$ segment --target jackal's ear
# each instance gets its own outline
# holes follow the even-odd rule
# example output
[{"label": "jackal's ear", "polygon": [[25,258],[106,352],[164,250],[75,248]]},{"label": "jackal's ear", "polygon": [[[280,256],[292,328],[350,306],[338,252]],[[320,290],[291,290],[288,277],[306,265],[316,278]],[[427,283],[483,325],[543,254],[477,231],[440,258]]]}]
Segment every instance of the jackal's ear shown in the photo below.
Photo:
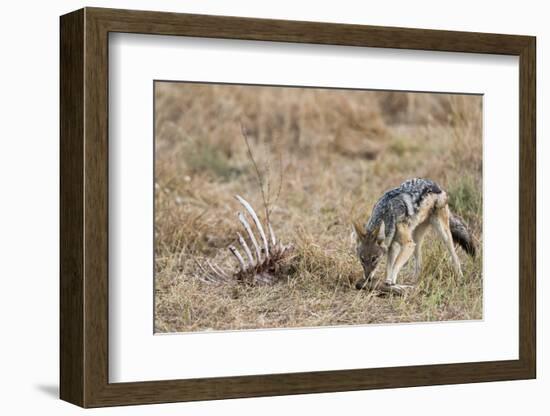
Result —
[{"label": "jackal's ear", "polygon": [[367,236],[367,235],[364,229],[361,225],[354,221],[352,224],[353,226],[353,231],[357,242],[361,242],[365,240]]}]

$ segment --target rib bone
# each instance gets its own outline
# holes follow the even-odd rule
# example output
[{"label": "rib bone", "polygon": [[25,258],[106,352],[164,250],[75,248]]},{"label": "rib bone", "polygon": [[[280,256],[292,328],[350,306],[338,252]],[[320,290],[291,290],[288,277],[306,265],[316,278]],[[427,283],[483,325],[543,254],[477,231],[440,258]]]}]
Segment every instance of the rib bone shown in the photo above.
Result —
[{"label": "rib bone", "polygon": [[266,257],[269,259],[269,248],[267,239],[260,221],[257,215],[251,206],[248,202],[238,195],[234,196],[245,208],[252,217],[260,235],[262,239],[264,245]]},{"label": "rib bone", "polygon": [[214,282],[217,280],[213,277],[217,277],[216,276],[212,276],[209,271],[206,270],[199,262],[195,260],[196,263],[200,269],[203,273],[204,274],[204,278],[199,279],[203,281],[207,281]]},{"label": "rib bone", "polygon": [[249,224],[244,215],[240,212],[239,211],[238,216],[238,217],[240,221],[244,227],[255,249],[257,258],[257,262],[258,264],[262,262],[261,252],[260,248]]},{"label": "rib bone", "polygon": [[216,277],[223,280],[228,278],[227,274],[220,269],[216,266],[212,264],[209,260],[206,260],[207,265],[208,265]]},{"label": "rib bone", "polygon": [[256,264],[249,247],[248,246],[246,242],[240,233],[237,233],[239,241],[239,242],[241,246],[245,252],[248,258],[249,262],[250,265],[255,266]]},{"label": "rib bone", "polygon": [[240,253],[238,251],[233,245],[230,245],[228,248],[231,252],[237,259],[239,263],[241,270],[241,271],[245,272],[247,269],[246,264]]},{"label": "rib bone", "polygon": [[[195,259],[202,273],[196,277],[204,282],[217,283],[228,283],[235,282],[252,285],[271,285],[284,278],[287,273],[288,262],[292,257],[292,245],[285,245],[278,241],[270,222],[266,221],[267,230],[269,234],[269,243],[261,223],[256,213],[249,203],[240,196],[235,197],[245,209],[253,220],[257,231],[253,231],[251,225],[248,221],[246,213],[238,212],[238,218],[248,235],[237,231],[240,250],[235,242],[227,247],[240,266],[231,270],[224,270],[216,264],[208,260],[202,265]],[[260,238],[263,245],[259,244]],[[254,257],[253,250],[256,252]]]}]

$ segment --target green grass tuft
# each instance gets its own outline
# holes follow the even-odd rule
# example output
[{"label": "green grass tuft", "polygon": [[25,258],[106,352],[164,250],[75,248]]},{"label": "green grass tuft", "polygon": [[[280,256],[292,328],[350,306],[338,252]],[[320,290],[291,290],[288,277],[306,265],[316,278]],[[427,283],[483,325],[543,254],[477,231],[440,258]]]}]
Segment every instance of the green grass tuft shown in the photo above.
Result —
[{"label": "green grass tuft", "polygon": [[243,173],[243,169],[232,164],[230,159],[220,150],[208,142],[200,142],[196,145],[185,154],[185,159],[191,173],[195,174],[207,172],[223,181],[229,181],[235,179]]},{"label": "green grass tuft", "polygon": [[448,190],[449,198],[449,205],[452,211],[464,218],[468,220],[481,216],[482,212],[482,197],[479,191],[480,186],[470,175],[464,175],[451,184]]}]

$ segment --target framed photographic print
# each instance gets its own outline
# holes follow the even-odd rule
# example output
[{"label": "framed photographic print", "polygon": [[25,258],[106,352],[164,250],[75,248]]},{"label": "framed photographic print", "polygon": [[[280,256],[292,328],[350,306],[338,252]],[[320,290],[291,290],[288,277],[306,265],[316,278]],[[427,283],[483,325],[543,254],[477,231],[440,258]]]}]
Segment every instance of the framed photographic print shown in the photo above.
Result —
[{"label": "framed photographic print", "polygon": [[535,159],[535,37],[90,8],[61,16],[61,340],[61,399],[85,407],[92,407],[524,379],[536,377],[535,288]]}]

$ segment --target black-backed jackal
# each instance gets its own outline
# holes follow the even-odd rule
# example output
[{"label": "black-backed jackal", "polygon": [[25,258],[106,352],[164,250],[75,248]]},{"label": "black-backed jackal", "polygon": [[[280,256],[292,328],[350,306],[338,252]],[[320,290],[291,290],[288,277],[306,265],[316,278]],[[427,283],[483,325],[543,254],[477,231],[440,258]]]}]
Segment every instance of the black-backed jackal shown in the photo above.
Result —
[{"label": "black-backed jackal", "polygon": [[356,283],[356,289],[362,289],[370,284],[383,255],[387,254],[386,274],[384,284],[385,288],[398,293],[404,286],[396,284],[399,271],[414,253],[415,261],[415,278],[419,276],[422,264],[422,243],[426,232],[431,225],[442,239],[450,255],[455,272],[462,277],[461,265],[455,250],[454,242],[458,244],[474,258],[476,250],[471,234],[462,220],[451,212],[448,206],[448,194],[432,180],[415,178],[407,180],[398,187],[384,193],[375,205],[370,218],[364,227],[353,224],[357,240],[357,253],[364,271],[364,277]]}]

